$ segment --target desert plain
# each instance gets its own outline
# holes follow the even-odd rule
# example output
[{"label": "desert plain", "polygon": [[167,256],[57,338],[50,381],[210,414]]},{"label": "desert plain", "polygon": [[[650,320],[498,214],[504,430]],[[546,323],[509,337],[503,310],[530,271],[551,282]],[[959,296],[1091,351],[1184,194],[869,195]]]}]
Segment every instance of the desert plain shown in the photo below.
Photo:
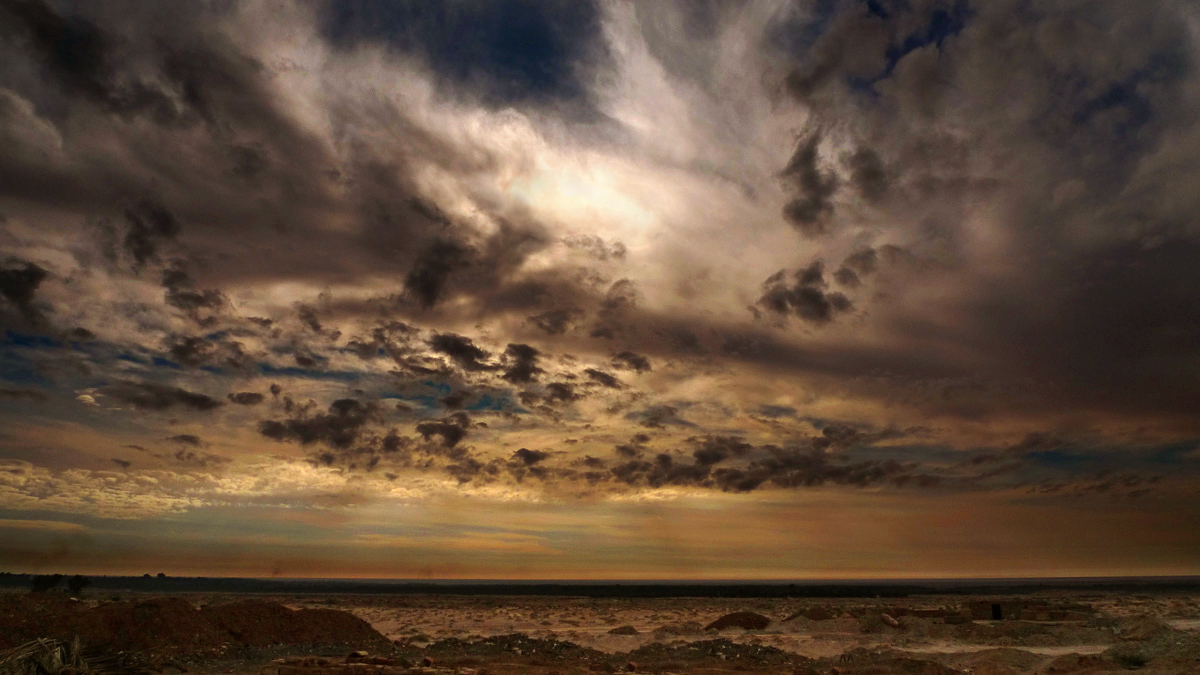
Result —
[{"label": "desert plain", "polygon": [[1181,675],[1200,673],[1200,591],[1152,590],[1145,593],[1063,589],[1013,595],[912,595],[878,598],[819,598],[589,597],[415,594],[92,593],[76,599],[62,593],[7,592],[0,596],[0,647],[11,650],[41,637],[80,646],[98,672],[216,673],[282,675],[323,675],[327,673],[420,673],[426,675],[564,675],[599,672],[722,673],[985,675],[1117,673],[1133,670],[1145,673]]}]

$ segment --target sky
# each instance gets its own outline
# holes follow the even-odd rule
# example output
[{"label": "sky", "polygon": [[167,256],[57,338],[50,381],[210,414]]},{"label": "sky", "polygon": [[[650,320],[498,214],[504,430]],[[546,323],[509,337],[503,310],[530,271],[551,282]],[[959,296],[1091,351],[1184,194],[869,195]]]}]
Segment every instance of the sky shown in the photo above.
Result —
[{"label": "sky", "polygon": [[608,579],[809,579],[1200,574],[1200,8],[1188,0],[645,0],[279,0],[172,3],[0,0],[0,567],[3,571],[277,577]]}]

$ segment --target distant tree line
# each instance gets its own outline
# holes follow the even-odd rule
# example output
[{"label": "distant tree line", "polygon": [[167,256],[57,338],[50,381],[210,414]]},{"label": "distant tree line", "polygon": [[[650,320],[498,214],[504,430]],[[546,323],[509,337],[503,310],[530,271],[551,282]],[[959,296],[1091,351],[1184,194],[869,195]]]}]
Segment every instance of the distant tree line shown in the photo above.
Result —
[{"label": "distant tree line", "polygon": [[[65,577],[61,574],[51,574],[47,575],[34,575],[31,579],[30,583],[32,592],[39,593],[43,593],[58,587]],[[88,577],[77,574],[68,579],[66,584],[67,592],[74,596],[81,595],[87,587],[92,583]]]}]

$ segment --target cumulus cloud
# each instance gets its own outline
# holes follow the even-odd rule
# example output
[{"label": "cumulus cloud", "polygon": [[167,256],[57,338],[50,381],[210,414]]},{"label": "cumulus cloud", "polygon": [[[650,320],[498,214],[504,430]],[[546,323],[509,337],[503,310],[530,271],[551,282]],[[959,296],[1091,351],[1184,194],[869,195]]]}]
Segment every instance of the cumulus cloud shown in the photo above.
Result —
[{"label": "cumulus cloud", "polygon": [[211,411],[222,406],[222,402],[204,394],[190,391],[177,387],[148,382],[139,382],[127,381],[105,387],[101,390],[104,395],[143,410],[162,411],[177,407],[181,407],[203,412]]},{"label": "cumulus cloud", "polygon": [[364,403],[356,399],[345,398],[332,401],[326,413],[312,413],[306,408],[297,409],[292,417],[282,420],[262,420],[258,426],[259,433],[268,438],[279,441],[294,441],[304,445],[322,443],[336,449],[347,449],[353,446],[369,425],[377,421],[381,414],[380,406],[374,402]]},{"label": "cumulus cloud", "polygon": [[509,344],[505,352],[507,366],[502,378],[514,384],[526,383],[535,380],[540,373],[544,372],[537,364],[540,353],[537,349],[525,344]]},{"label": "cumulus cloud", "polygon": [[792,272],[790,284],[785,271],[776,272],[763,283],[763,293],[757,304],[767,311],[779,316],[796,316],[805,321],[816,324],[828,323],[838,315],[852,310],[852,303],[846,295],[838,291],[827,291],[828,284],[825,279],[823,262],[818,260],[805,267]]},{"label": "cumulus cloud", "polygon": [[416,425],[416,431],[427,441],[435,436],[439,437],[442,444],[448,448],[454,448],[467,436],[471,423],[469,416],[464,413],[456,413],[444,419],[424,421]]},{"label": "cumulus cloud", "polygon": [[232,402],[239,405],[251,406],[260,404],[265,398],[263,394],[255,392],[238,392],[231,393],[226,397]]},{"label": "cumulus cloud", "polygon": [[622,351],[612,356],[612,365],[616,368],[631,370],[641,373],[650,371],[652,367],[648,358],[644,356],[631,351]]},{"label": "cumulus cloud", "polygon": [[807,238],[827,234],[828,221],[834,209],[832,199],[839,187],[837,175],[822,171],[819,162],[818,149],[820,142],[820,134],[813,134],[810,138],[803,140],[780,175],[795,190],[795,195],[784,207],[783,216]]}]

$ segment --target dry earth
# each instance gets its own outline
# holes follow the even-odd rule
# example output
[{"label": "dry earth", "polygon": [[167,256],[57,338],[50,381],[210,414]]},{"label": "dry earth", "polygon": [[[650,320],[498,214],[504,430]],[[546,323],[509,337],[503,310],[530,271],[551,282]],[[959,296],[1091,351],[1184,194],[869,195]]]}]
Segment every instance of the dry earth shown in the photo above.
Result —
[{"label": "dry earth", "polygon": [[[1200,595],[1058,593],[988,600],[1088,604],[1097,612],[1084,621],[971,621],[960,617],[969,598],[958,596],[911,597],[899,600],[836,600],[667,598],[639,599],[417,595],[236,596],[212,594],[86,598],[82,603],[21,593],[0,596],[0,641],[7,647],[29,637],[68,637],[73,633],[136,653],[147,672],[323,674],[353,672],[501,675],[520,672],[547,675],[626,671],[665,673],[739,673],[983,675],[1118,673],[1133,669],[1147,674],[1200,675]],[[764,628],[704,627],[733,612],[749,612],[770,620]],[[367,663],[344,666],[346,654],[358,648],[370,653]],[[291,665],[278,659],[324,656],[324,664]],[[760,621],[741,614],[732,623]]]}]

